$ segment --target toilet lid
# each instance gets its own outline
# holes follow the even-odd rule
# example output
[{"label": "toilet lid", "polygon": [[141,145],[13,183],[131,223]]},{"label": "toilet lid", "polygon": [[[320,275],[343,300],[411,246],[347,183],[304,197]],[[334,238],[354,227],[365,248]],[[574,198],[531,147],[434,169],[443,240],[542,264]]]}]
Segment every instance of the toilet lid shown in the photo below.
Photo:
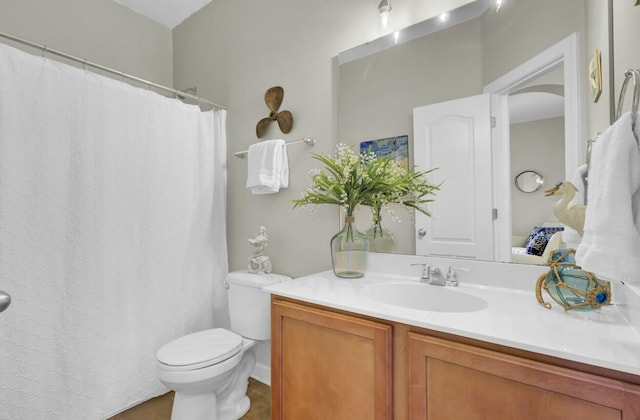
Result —
[{"label": "toilet lid", "polygon": [[209,366],[223,361],[238,353],[242,349],[243,337],[226,329],[218,328],[198,332],[186,335],[168,343],[161,348],[157,353],[157,357],[158,361],[166,365],[178,367],[188,367],[192,369]]}]

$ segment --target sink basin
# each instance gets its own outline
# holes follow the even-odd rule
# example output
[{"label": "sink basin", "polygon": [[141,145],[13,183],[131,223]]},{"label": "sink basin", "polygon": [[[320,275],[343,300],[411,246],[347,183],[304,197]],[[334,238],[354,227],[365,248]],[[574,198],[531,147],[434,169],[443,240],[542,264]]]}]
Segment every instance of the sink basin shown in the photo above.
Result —
[{"label": "sink basin", "polygon": [[370,299],[378,302],[405,308],[439,312],[454,312],[458,313],[479,311],[487,307],[487,303],[484,299],[447,287],[427,285],[427,284],[415,282],[416,283],[383,283],[366,286],[363,291],[364,295]]}]

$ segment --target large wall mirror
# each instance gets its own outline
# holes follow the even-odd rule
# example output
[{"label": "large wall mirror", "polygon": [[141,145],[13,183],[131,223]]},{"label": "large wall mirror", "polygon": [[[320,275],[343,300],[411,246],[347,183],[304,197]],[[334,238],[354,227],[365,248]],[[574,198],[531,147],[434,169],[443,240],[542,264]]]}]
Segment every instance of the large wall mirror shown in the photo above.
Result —
[{"label": "large wall mirror", "polygon": [[[506,133],[492,134],[492,176],[477,193],[491,196],[495,210],[490,218],[493,251],[481,259],[511,262],[511,246],[525,238],[537,226],[554,222],[553,207],[555,200],[544,196],[544,190],[563,180],[569,179],[579,164],[583,163],[587,140],[609,124],[609,92],[595,105],[589,96],[587,73],[590,56],[595,49],[601,50],[605,69],[608,57],[608,3],[596,0],[508,0],[496,11],[496,1],[476,0],[450,12],[451,22],[442,22],[438,16],[421,24],[423,35],[415,36],[417,26],[410,28],[412,40],[403,40],[403,30],[380,41],[380,51],[375,52],[375,42],[339,54],[338,111],[339,140],[344,143],[357,144],[362,141],[409,135],[410,150],[414,141],[413,112],[415,108],[488,93],[497,94],[497,102],[492,102],[492,115],[497,115],[499,125],[507,121]],[[394,208],[395,217],[383,215],[383,225],[396,235],[395,253],[415,254],[417,238],[413,215]],[[545,174],[541,189],[525,195],[517,190],[513,180],[519,173],[533,167]],[[371,221],[367,209],[361,209],[357,219],[359,228],[365,231]],[[443,188],[447,188],[447,180],[438,178],[436,170],[434,182],[444,181]],[[435,211],[431,223],[437,224],[440,217]],[[560,49],[560,57],[548,59]],[[465,9],[463,18],[455,14]],[[605,70],[603,77],[607,86],[607,74]]]}]

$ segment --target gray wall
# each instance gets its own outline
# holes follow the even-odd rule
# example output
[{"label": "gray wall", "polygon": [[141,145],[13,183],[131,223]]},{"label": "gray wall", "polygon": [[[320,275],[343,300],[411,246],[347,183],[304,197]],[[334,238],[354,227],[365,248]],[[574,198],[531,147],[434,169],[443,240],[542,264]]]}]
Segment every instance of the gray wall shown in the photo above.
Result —
[{"label": "gray wall", "polygon": [[[624,73],[626,69],[633,68],[640,69],[640,48],[639,44],[640,36],[640,6],[634,6],[634,1],[627,2],[614,0],[614,13],[613,17],[614,21],[614,40],[615,62],[614,66],[615,94],[615,102],[617,103],[621,87],[624,80]],[[622,111],[629,111],[633,96],[633,83],[630,81],[625,100],[625,105]]]},{"label": "gray wall", "polygon": [[[530,234],[534,226],[541,226],[544,222],[556,219],[553,213],[553,206],[557,199],[545,197],[544,190],[551,188],[564,179],[564,118],[554,118],[519,124],[511,125],[510,137],[511,163],[512,231],[512,235],[526,235]],[[524,170],[532,170],[541,174],[545,180],[540,190],[532,193],[524,193],[515,188],[515,176]]]},{"label": "gray wall", "polygon": [[585,21],[584,0],[510,0],[505,2],[499,13],[484,13],[483,18],[483,81],[488,84],[525,61],[575,32],[584,35]]},{"label": "gray wall", "polygon": [[392,48],[370,56],[341,65],[339,69],[339,129],[340,141],[356,145],[361,141],[408,134],[411,142],[413,127],[412,108],[420,106],[482,93],[481,53],[482,33],[479,18],[457,26]]},{"label": "gray wall", "polygon": [[[58,0],[54,1],[32,0],[0,0],[0,31],[24,38],[39,44],[45,44],[49,47],[164,85],[173,86],[173,69],[172,34],[168,28],[136,13],[125,7],[110,0]],[[0,38],[0,41],[32,53],[41,54],[32,48],[25,48]]]},{"label": "gray wall", "polygon": [[308,149],[304,144],[289,148],[290,187],[274,195],[253,196],[245,187],[248,161],[232,157],[231,152],[247,149],[250,144],[256,141],[255,124],[270,113],[264,102],[264,93],[271,86],[283,86],[285,93],[281,109],[291,110],[294,118],[293,130],[285,137],[273,123],[262,139],[284,138],[290,140],[312,136],[319,142],[314,151],[330,152],[336,136],[332,57],[336,54],[335,46],[338,35],[326,28],[326,19],[341,13],[336,4],[305,4],[303,8],[295,1],[256,2],[243,0],[216,0],[174,30],[175,72],[176,86],[184,80],[195,80],[202,94],[213,95],[228,106],[227,128],[228,132],[228,241],[230,270],[246,269],[249,247],[247,238],[254,237],[261,225],[267,226],[270,242],[265,254],[271,257],[274,272],[296,276],[330,268],[330,257],[328,252],[329,234],[336,230],[337,209],[321,208],[314,214],[293,210],[289,200],[296,198],[309,181],[308,170],[313,166]]},{"label": "gray wall", "polygon": [[[608,2],[603,0],[585,0],[586,8],[586,19],[588,30],[585,35],[586,49],[584,61],[586,67],[594,55],[597,48],[601,54],[602,75],[603,79],[602,92],[597,102],[594,102],[590,92],[586,94],[586,111],[587,118],[586,125],[585,139],[594,138],[608,127],[610,123],[610,112],[609,108],[611,103],[610,99],[612,94],[609,84],[610,73],[609,68],[609,50],[608,46],[609,40],[608,27],[605,23],[608,12]],[[640,8],[636,9],[640,12]]]}]

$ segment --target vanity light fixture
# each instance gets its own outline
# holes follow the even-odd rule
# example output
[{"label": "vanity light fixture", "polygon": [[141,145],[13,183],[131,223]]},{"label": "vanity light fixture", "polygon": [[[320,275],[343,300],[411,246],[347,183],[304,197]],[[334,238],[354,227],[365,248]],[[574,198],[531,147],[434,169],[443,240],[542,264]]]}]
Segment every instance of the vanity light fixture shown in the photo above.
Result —
[{"label": "vanity light fixture", "polygon": [[381,0],[378,7],[379,13],[380,13],[381,23],[384,28],[386,28],[388,23],[389,13],[390,12],[392,8],[390,3],[389,0]]}]

